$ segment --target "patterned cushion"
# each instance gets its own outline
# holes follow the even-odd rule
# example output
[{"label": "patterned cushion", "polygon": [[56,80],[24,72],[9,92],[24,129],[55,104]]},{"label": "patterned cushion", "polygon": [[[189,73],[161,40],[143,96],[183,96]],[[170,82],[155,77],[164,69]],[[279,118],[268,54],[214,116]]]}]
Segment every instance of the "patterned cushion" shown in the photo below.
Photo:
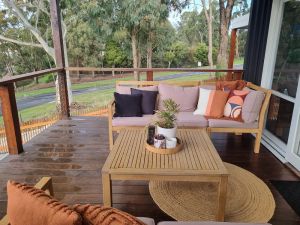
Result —
[{"label": "patterned cushion", "polygon": [[93,205],[87,204],[85,205],[76,205],[74,206],[74,210],[78,212],[83,218],[83,225],[136,225],[146,225],[142,221],[131,215],[114,208],[101,206],[99,205]]},{"label": "patterned cushion", "polygon": [[244,105],[244,100],[249,92],[250,91],[244,90],[233,90],[230,94],[230,95],[224,109],[224,116],[233,119],[242,120],[241,118],[241,114],[243,103]]},{"label": "patterned cushion", "polygon": [[194,111],[194,115],[202,115],[208,117],[215,118],[219,118],[223,117],[224,107],[226,103],[228,96],[228,92],[226,92],[218,90],[211,90],[200,88],[199,95],[198,105],[196,111]]},{"label": "patterned cushion", "polygon": [[66,205],[57,201],[43,191],[29,186],[11,181],[8,181],[7,186],[8,202],[7,211],[8,217],[10,224],[15,225],[82,225],[82,220],[81,216]]}]

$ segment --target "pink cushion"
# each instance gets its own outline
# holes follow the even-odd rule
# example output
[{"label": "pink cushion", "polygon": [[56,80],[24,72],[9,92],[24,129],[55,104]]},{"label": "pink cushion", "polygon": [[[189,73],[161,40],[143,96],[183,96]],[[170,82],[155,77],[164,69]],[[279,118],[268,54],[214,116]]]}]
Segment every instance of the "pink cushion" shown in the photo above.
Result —
[{"label": "pink cushion", "polygon": [[256,122],[250,123],[246,123],[233,120],[225,119],[209,119],[208,121],[209,127],[214,127],[231,128],[247,128],[251,129],[254,128],[258,128],[258,123]]},{"label": "pink cushion", "polygon": [[129,86],[117,85],[116,88],[116,92],[120,94],[129,94],[130,96],[131,92],[131,88],[134,88],[139,90],[154,91],[158,91],[158,87],[156,86],[151,86],[141,87]]},{"label": "pink cushion", "polygon": [[113,118],[112,122],[112,126],[145,126],[149,125],[152,121],[154,117],[154,115],[143,115],[143,117],[119,117]]},{"label": "pink cushion", "polygon": [[255,122],[258,119],[259,115],[265,96],[264,92],[252,90],[247,88],[250,92],[249,93],[246,97],[244,101],[244,104],[242,108],[242,118],[244,122],[249,123]]},{"label": "pink cushion", "polygon": [[206,127],[208,126],[208,122],[206,118],[204,116],[198,115],[193,115],[193,112],[179,112],[177,116],[177,126],[182,127]]},{"label": "pink cushion", "polygon": [[163,100],[171,98],[172,99],[178,104],[180,105],[180,111],[185,112],[191,112],[195,110],[197,104],[199,92],[199,87],[182,87],[173,85],[163,84],[159,84],[158,88],[159,92],[159,102],[158,109],[162,109],[163,107]]}]

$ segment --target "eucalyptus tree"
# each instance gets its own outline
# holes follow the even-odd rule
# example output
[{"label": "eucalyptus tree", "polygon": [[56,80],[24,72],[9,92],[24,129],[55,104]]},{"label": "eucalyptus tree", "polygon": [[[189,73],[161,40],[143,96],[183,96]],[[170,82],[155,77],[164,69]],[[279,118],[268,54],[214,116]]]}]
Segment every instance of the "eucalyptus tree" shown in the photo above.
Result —
[{"label": "eucalyptus tree", "polygon": [[[14,43],[18,45],[25,46],[35,47],[43,49],[52,59],[55,63],[55,53],[52,44],[51,28],[50,21],[50,17],[49,0],[34,0],[30,1],[12,0],[3,0],[4,5],[1,8],[1,12],[4,13],[4,20],[7,20],[8,26],[1,31],[0,38],[1,42],[10,43]],[[67,73],[67,77],[69,100],[69,102],[71,105],[72,99],[71,82]],[[23,39],[25,36],[15,35],[20,32],[24,32],[30,35],[31,39]],[[66,36],[66,26],[64,22],[62,24],[64,36],[64,40]],[[65,58],[67,59],[67,50],[65,44]],[[57,86],[57,99],[59,99],[59,91]],[[68,59],[66,61],[66,66],[68,66]],[[10,21],[15,21],[14,24]]]},{"label": "eucalyptus tree", "polygon": [[[120,31],[130,39],[133,68],[139,68],[141,64],[141,60],[142,56],[141,47],[146,43],[147,46],[148,66],[151,66],[153,46],[154,38],[157,26],[163,21],[167,19],[169,10],[179,10],[186,4],[187,0],[163,0],[159,1],[155,0],[114,0],[110,1],[102,0],[94,0],[90,2],[91,8],[89,8],[89,19],[99,33],[106,32],[110,36],[114,36],[113,34]],[[139,79],[139,75],[137,72],[134,73],[135,79]],[[146,42],[144,37],[146,32]]]}]

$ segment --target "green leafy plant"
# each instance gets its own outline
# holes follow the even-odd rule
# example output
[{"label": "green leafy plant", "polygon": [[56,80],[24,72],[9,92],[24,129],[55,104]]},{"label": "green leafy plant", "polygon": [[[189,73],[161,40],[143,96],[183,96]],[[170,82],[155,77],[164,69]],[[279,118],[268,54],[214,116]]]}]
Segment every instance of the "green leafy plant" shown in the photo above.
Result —
[{"label": "green leafy plant", "polygon": [[171,99],[167,99],[163,101],[163,109],[161,110],[156,111],[156,117],[157,119],[154,124],[160,127],[170,129],[175,127],[176,119],[177,121],[176,114],[178,113],[179,109],[179,105],[175,103],[175,101]]}]

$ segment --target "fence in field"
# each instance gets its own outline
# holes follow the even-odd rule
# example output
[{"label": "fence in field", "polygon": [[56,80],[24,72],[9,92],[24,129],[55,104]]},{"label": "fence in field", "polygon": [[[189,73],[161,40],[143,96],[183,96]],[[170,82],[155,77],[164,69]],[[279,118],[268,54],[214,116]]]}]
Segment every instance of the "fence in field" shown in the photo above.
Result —
[{"label": "fence in field", "polygon": [[[36,119],[24,122],[20,125],[22,136],[22,143],[26,143],[46,129],[55,123],[59,120],[59,118],[58,114],[55,114],[51,117],[39,119]],[[72,109],[72,111],[71,112],[72,116],[103,116],[107,115],[107,106],[102,106],[98,107],[89,107],[82,109]],[[3,154],[8,153],[8,149],[6,136],[5,129],[4,127],[0,127],[0,154]]]}]

